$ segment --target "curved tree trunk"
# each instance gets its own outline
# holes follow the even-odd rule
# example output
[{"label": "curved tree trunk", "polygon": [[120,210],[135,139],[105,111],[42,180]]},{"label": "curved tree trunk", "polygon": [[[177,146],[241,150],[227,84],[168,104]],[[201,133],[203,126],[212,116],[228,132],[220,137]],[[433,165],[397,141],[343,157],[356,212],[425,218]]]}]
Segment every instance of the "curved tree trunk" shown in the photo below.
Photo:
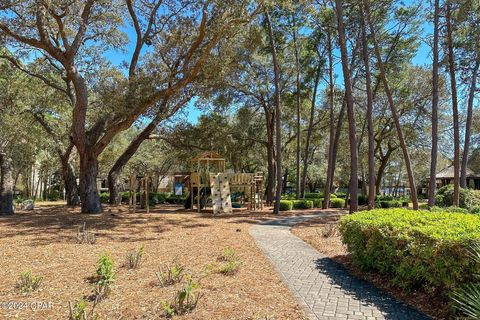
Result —
[{"label": "curved tree trunk", "polygon": [[121,196],[118,189],[118,181],[122,170],[144,141],[149,138],[150,135],[160,122],[162,119],[161,115],[157,115],[142,131],[129,145],[116,161],[109,172],[108,177],[108,186],[110,194],[109,203],[113,205],[120,204],[121,200]]},{"label": "curved tree trunk", "polygon": [[0,152],[0,215],[14,215],[13,202],[13,198],[14,180],[12,174],[13,170],[11,157],[10,159],[5,152]]},{"label": "curved tree trunk", "polygon": [[338,33],[341,55],[343,76],[345,85],[346,102],[347,108],[347,113],[349,121],[350,162],[350,180],[349,184],[350,204],[349,209],[350,213],[354,212],[358,210],[358,160],[356,136],[356,129],[353,96],[348,59],[348,55],[346,43],[343,16],[342,0],[336,0],[335,4],[337,19]]},{"label": "curved tree trunk", "polygon": [[80,204],[80,201],[78,193],[78,187],[77,183],[76,178],[72,164],[67,160],[67,164],[63,163],[63,158],[62,161],[62,177],[64,182],[66,197],[67,206],[76,206]]},{"label": "curved tree trunk", "polygon": [[414,210],[418,210],[418,201],[417,197],[415,181],[412,167],[410,157],[405,141],[398,114],[395,108],[393,97],[390,88],[386,75],[386,73],[377,41],[374,27],[371,22],[370,18],[370,14],[368,5],[365,5],[365,9],[367,22],[369,24],[371,36],[374,47],[375,54],[377,59],[377,64],[379,71],[381,80],[382,80],[390,109],[393,120],[395,124],[396,129],[398,138],[402,151],[407,171],[409,185],[411,192],[411,198],[413,205]]},{"label": "curved tree trunk", "polygon": [[439,54],[438,49],[439,27],[439,0],[435,0],[434,5],[434,27],[433,50],[432,81],[432,136],[431,159],[430,176],[429,183],[428,206],[432,208],[435,204],[436,184],[436,173],[438,149],[438,102],[439,98],[438,93],[438,67]]},{"label": "curved tree trunk", "polygon": [[480,58],[476,60],[474,69],[473,69],[471,82],[469,90],[469,95],[467,107],[467,115],[465,131],[465,137],[463,153],[462,158],[460,178],[460,184],[462,188],[467,188],[467,167],[469,150],[470,148],[471,130],[473,115],[473,105],[475,96],[476,84],[480,62]]}]

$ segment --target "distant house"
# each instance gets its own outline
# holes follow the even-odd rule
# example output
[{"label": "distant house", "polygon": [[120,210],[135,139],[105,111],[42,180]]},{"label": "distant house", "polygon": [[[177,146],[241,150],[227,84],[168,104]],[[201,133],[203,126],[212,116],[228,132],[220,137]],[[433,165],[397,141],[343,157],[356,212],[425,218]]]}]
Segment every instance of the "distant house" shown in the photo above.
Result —
[{"label": "distant house", "polygon": [[[449,184],[452,184],[454,179],[454,167],[453,165],[444,169],[436,174],[436,179],[437,187],[439,188]],[[480,174],[474,173],[471,169],[467,168],[467,187],[475,189],[480,190]]]}]

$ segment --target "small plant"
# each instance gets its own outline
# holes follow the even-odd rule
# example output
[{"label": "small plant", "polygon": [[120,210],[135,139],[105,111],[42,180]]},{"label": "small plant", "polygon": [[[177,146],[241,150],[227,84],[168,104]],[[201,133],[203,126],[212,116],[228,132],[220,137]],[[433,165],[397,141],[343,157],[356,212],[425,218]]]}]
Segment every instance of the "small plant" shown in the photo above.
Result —
[{"label": "small plant", "polygon": [[95,234],[87,230],[86,225],[86,224],[84,221],[83,227],[80,227],[76,235],[76,242],[79,244],[85,244],[83,243],[90,244],[94,244],[96,241]]},{"label": "small plant", "polygon": [[218,258],[217,260],[220,261],[220,265],[217,267],[217,271],[222,274],[227,275],[234,274],[238,269],[240,265],[238,258],[234,249],[229,247],[227,247],[223,249],[222,253]]},{"label": "small plant", "polygon": [[183,279],[184,273],[183,275],[184,268],[180,265],[175,263],[171,263],[164,266],[166,267],[160,266],[159,271],[155,273],[156,276],[160,285],[160,286],[164,287],[172,285],[179,282]]},{"label": "small plant", "polygon": [[127,253],[125,265],[128,269],[135,269],[140,267],[142,262],[142,260],[144,253],[144,246],[142,245],[138,250]]},{"label": "small plant", "polygon": [[88,302],[83,299],[82,299],[75,303],[76,304],[72,307],[71,301],[70,303],[69,301],[69,320],[94,320],[98,319],[98,317],[94,312],[97,302],[98,301],[94,301],[94,303],[90,312],[87,312]]},{"label": "small plant", "polygon": [[282,211],[288,211],[292,210],[293,204],[293,202],[289,200],[280,200],[279,206],[279,210]]},{"label": "small plant", "polygon": [[24,294],[28,294],[33,292],[37,290],[40,286],[43,278],[40,276],[34,276],[30,270],[21,273],[19,282],[17,283],[17,287],[23,295]]},{"label": "small plant", "polygon": [[97,272],[96,270],[97,275],[95,283],[95,292],[96,300],[101,300],[105,298],[110,294],[111,290],[111,285],[113,284],[115,277],[115,272],[114,263],[112,259],[107,255],[102,255],[98,261],[97,268]]},{"label": "small plant", "polygon": [[169,319],[175,315],[179,315],[184,314],[191,311],[195,309],[201,296],[197,291],[199,287],[197,283],[193,281],[189,276],[187,281],[184,285],[182,289],[176,292],[172,300],[172,301],[162,301],[163,315]]}]

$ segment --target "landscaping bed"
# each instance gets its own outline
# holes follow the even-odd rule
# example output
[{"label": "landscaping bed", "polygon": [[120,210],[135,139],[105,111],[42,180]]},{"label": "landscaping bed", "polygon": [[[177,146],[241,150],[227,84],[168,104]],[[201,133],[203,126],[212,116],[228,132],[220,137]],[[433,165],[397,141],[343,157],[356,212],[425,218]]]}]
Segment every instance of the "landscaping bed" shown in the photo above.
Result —
[{"label": "landscaping bed", "polygon": [[[83,298],[88,299],[93,293],[92,277],[96,275],[97,264],[101,255],[106,254],[113,260],[116,274],[108,297],[99,303],[95,309],[100,319],[159,319],[163,313],[163,302],[170,301],[183,284],[179,283],[166,287],[161,287],[155,274],[161,266],[171,262],[177,263],[185,268],[185,282],[189,274],[198,284],[200,297],[197,308],[175,319],[306,319],[305,314],[290,292],[281,281],[269,262],[255,244],[248,231],[252,224],[275,217],[270,214],[237,213],[229,216],[215,216],[186,212],[177,207],[169,206],[152,209],[149,214],[138,212],[132,215],[125,206],[105,209],[104,213],[96,215],[87,215],[63,206],[41,207],[32,212],[18,212],[15,216],[0,218],[0,301],[33,302],[52,302],[52,307],[39,311],[0,308],[0,319],[68,319],[68,302],[74,303]],[[16,286],[21,273],[28,270],[43,278],[38,290],[26,295],[22,294]],[[95,234],[95,244],[78,244],[76,237],[78,228],[85,222],[88,230]],[[128,254],[139,250],[143,247],[143,258],[139,268],[129,269],[124,266]],[[226,248],[234,252],[238,260],[238,269],[233,270],[220,259]],[[88,310],[93,305],[90,300]],[[223,270],[219,266],[227,266]]]}]

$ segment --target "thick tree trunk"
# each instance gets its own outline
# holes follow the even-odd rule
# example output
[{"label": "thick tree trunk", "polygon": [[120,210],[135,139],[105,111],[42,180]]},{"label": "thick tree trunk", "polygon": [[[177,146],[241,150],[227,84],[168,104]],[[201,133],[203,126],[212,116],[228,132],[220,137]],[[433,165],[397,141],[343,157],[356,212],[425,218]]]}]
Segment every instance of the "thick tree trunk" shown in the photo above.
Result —
[{"label": "thick tree trunk", "polygon": [[350,74],[348,59],[348,55],[346,43],[343,16],[342,0],[336,0],[335,4],[337,16],[337,21],[339,40],[341,55],[343,76],[345,85],[347,112],[349,123],[350,159],[350,181],[349,185],[350,203],[349,209],[350,213],[354,212],[358,210],[358,160],[356,136],[356,129],[354,107]]},{"label": "thick tree trunk", "polygon": [[448,64],[449,70],[451,90],[452,108],[453,121],[454,135],[453,139],[454,147],[454,159],[453,163],[454,169],[454,179],[453,206],[459,206],[460,170],[460,141],[458,105],[457,92],[456,77],[454,55],[453,46],[451,18],[451,5],[450,1],[447,1],[446,20],[446,25],[447,33],[446,35]]},{"label": "thick tree trunk", "polygon": [[275,164],[274,141],[274,118],[273,113],[269,112],[267,107],[265,111],[267,130],[267,142],[266,146],[267,152],[267,174],[268,178],[267,182],[266,197],[267,205],[272,205],[274,199],[275,181]]},{"label": "thick tree trunk", "polygon": [[373,95],[371,85],[371,77],[369,59],[369,54],[366,29],[365,15],[362,2],[362,39],[363,55],[365,71],[365,75],[367,98],[367,113],[366,113],[368,132],[368,209],[373,209],[375,205],[375,146],[373,122]]},{"label": "thick tree trunk", "polygon": [[14,180],[12,174],[13,170],[12,165],[12,160],[8,157],[6,153],[0,152],[0,214],[5,216],[14,214],[13,203]]},{"label": "thick tree trunk", "polygon": [[303,168],[300,187],[300,195],[302,199],[305,194],[305,190],[306,182],[308,171],[308,165],[310,153],[310,144],[313,131],[315,111],[317,91],[318,86],[320,79],[321,70],[322,64],[319,58],[318,68],[316,73],[314,85],[311,102],[310,112],[310,116],[305,145],[303,163]]},{"label": "thick tree trunk", "polygon": [[274,213],[279,215],[279,208],[282,190],[282,158],[281,129],[280,86],[280,71],[277,58],[276,47],[270,16],[267,9],[265,11],[265,15],[267,27],[268,28],[269,40],[273,64],[275,93],[274,94],[275,118],[275,150],[276,154],[275,155],[276,159],[275,163],[276,167],[276,188],[274,208]]},{"label": "thick tree trunk", "polygon": [[467,167],[469,150],[470,148],[471,130],[473,115],[473,107],[475,95],[476,87],[476,81],[478,76],[478,72],[480,63],[480,59],[477,59],[472,73],[472,77],[470,86],[469,91],[469,96],[467,106],[467,115],[465,131],[465,136],[461,167],[460,180],[460,184],[462,188],[467,188]]},{"label": "thick tree trunk", "polygon": [[367,22],[369,24],[372,41],[374,45],[375,53],[377,60],[377,64],[379,71],[381,80],[382,80],[390,109],[392,117],[394,121],[399,141],[402,151],[407,171],[409,184],[411,192],[411,198],[413,205],[414,210],[418,210],[418,201],[417,197],[415,181],[412,167],[410,157],[405,141],[400,122],[398,114],[395,108],[394,102],[391,90],[387,79],[386,72],[382,59],[379,47],[376,38],[375,29],[371,22],[370,17],[369,8],[367,4],[365,7]]},{"label": "thick tree trunk", "polygon": [[71,163],[67,159],[67,163],[63,163],[63,158],[62,161],[62,177],[64,182],[66,198],[67,206],[76,206],[80,204],[80,201],[78,191],[78,187],[77,183],[74,169]]},{"label": "thick tree trunk", "polygon": [[435,204],[436,184],[436,173],[438,149],[438,102],[439,98],[438,93],[438,73],[439,65],[438,67],[439,54],[438,50],[439,30],[439,0],[435,0],[434,5],[434,27],[433,50],[432,81],[432,136],[431,159],[430,176],[429,183],[428,206],[432,208]]},{"label": "thick tree trunk", "polygon": [[97,188],[98,162],[97,158],[89,152],[85,154],[80,156],[80,183],[79,190],[80,188],[81,210],[82,213],[100,213],[102,210],[99,194]]}]

